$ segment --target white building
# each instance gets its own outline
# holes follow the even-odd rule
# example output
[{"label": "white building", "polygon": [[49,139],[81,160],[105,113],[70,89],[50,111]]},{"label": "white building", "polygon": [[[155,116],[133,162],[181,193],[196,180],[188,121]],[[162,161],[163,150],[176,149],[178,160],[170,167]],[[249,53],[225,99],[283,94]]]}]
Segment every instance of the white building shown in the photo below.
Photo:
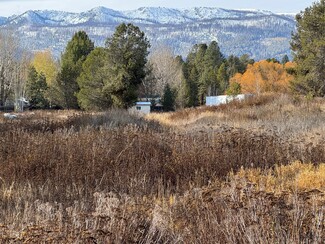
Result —
[{"label": "white building", "polygon": [[135,111],[146,114],[149,114],[151,110],[151,102],[136,102],[136,105],[132,107],[131,106],[131,111]]},{"label": "white building", "polygon": [[222,104],[225,104],[230,102],[234,100],[243,101],[241,100],[247,99],[247,98],[252,96],[252,94],[238,94],[240,95],[232,96],[227,95],[213,96],[207,96],[206,99],[206,105],[209,106],[214,106]]}]

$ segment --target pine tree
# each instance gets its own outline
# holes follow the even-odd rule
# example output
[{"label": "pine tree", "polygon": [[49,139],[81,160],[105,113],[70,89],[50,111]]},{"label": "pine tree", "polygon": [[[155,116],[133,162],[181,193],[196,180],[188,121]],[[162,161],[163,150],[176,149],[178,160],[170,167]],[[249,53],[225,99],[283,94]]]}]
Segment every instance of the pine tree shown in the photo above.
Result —
[{"label": "pine tree", "polygon": [[245,54],[240,57],[239,58],[233,55],[230,55],[227,60],[227,69],[228,77],[230,78],[234,76],[235,74],[239,73],[243,74],[246,71],[247,67],[248,64],[252,64],[255,62],[252,58],[251,60],[247,54]]},{"label": "pine tree", "polygon": [[205,95],[206,93],[208,80],[207,75],[207,73],[205,73],[206,68],[204,60],[208,46],[205,44],[198,44],[196,48],[196,53],[195,57],[194,64],[198,73],[198,79],[196,80],[198,88],[198,98],[199,105],[202,105],[204,102]]},{"label": "pine tree", "polygon": [[[224,56],[221,52],[217,42],[212,41],[208,47],[206,44],[198,44],[194,45],[191,51],[187,57],[186,62],[184,66],[184,76],[186,80],[183,85],[186,92],[184,98],[186,100],[185,104],[188,106],[192,106],[203,105],[205,102],[205,97],[208,95],[215,95],[219,94],[224,91],[225,87],[221,88],[220,80],[218,78],[218,74],[220,66],[225,62]],[[220,78],[223,82],[222,86],[225,86],[228,82],[224,80],[228,77],[219,74]],[[192,97],[196,94],[196,98]]]},{"label": "pine tree", "polygon": [[226,63],[222,63],[217,72],[217,79],[219,83],[219,86],[218,95],[224,94],[229,85],[229,76],[228,78]]},{"label": "pine tree", "polygon": [[97,47],[88,55],[85,61],[82,66],[82,70],[80,75],[78,79],[77,79],[80,90],[77,95],[79,105],[82,109],[89,110],[104,110],[112,106],[112,102],[110,94],[105,93],[104,89],[106,81],[108,80],[107,73],[105,70],[105,66],[107,62],[107,49]]},{"label": "pine tree", "polygon": [[284,65],[290,61],[288,55],[284,55],[281,61],[282,62],[280,63]]},{"label": "pine tree", "polygon": [[269,58],[265,60],[270,63],[275,63],[279,64],[280,63],[279,60],[278,60],[275,58]]},{"label": "pine tree", "polygon": [[30,104],[32,108],[41,109],[48,108],[49,104],[47,99],[46,99],[45,95],[47,88],[46,78],[44,74],[42,73],[38,74],[35,68],[33,66],[29,69],[26,87],[26,93],[28,97]]},{"label": "pine tree", "polygon": [[237,73],[242,73],[240,72],[241,70],[241,63],[239,58],[233,55],[230,55],[227,60],[227,71],[228,75],[230,78],[234,76]]},{"label": "pine tree", "polygon": [[131,24],[125,24],[123,23],[117,27],[115,32],[112,37],[107,39],[106,44],[108,56],[108,66],[107,66],[109,78],[109,82],[105,83],[104,91],[111,95],[113,106],[117,107],[126,108],[134,104],[137,98],[137,90],[142,81],[145,77],[145,66],[147,62],[148,49],[150,46],[149,42],[142,31],[138,27]]},{"label": "pine tree", "polygon": [[198,105],[198,84],[199,74],[196,67],[191,61],[191,59],[186,61],[188,62],[183,64],[183,68],[184,78],[183,82],[182,87],[183,92],[182,97],[185,107],[193,107]]},{"label": "pine tree", "polygon": [[220,67],[224,59],[224,57],[220,50],[220,47],[219,47],[217,42],[216,41],[212,41],[208,47],[205,53],[204,58],[204,64],[205,66],[216,67]]},{"label": "pine tree", "polygon": [[61,94],[62,100],[58,101],[63,108],[75,109],[79,108],[77,99],[76,95],[79,91],[79,87],[77,82],[77,78],[78,78],[82,69],[82,64],[86,59],[88,55],[94,48],[94,44],[89,38],[85,31],[78,31],[68,43],[64,53],[63,54],[61,60],[61,69],[58,75],[56,80],[58,89]]},{"label": "pine tree", "polygon": [[206,95],[212,96],[210,95],[217,95],[220,86],[219,82],[217,78],[217,72],[220,66],[223,62],[224,58],[221,52],[217,42],[213,41],[212,41],[208,47],[205,54],[204,58],[204,62],[205,68],[201,78],[203,82],[200,83],[204,84],[205,83],[206,84],[201,87],[201,92],[205,98]]},{"label": "pine tree", "polygon": [[164,89],[164,91],[162,99],[162,103],[164,111],[168,112],[169,111],[174,111],[175,109],[175,94],[174,92],[168,83],[167,83]]},{"label": "pine tree", "polygon": [[292,84],[294,91],[304,94],[311,94],[314,96],[325,96],[325,0],[320,0],[319,2],[315,2],[312,6],[307,8],[302,12],[296,16],[297,26],[297,31],[292,38],[291,47],[294,53],[294,62],[297,64],[294,72],[295,78]]}]

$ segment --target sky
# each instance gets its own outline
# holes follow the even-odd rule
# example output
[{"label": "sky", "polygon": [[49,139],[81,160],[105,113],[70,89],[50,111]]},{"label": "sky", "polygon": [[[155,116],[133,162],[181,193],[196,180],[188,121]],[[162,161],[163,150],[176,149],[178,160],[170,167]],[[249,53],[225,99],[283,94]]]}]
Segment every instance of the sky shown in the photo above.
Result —
[{"label": "sky", "polygon": [[198,1],[186,0],[0,0],[0,16],[8,17],[14,14],[21,14],[28,10],[41,10],[45,9],[52,10],[59,10],[73,12],[80,12],[88,10],[95,7],[101,6],[118,10],[129,10],[136,9],[140,7],[162,7],[179,8],[202,7],[217,7],[229,9],[255,9],[268,10],[277,13],[297,13],[309,6],[311,6],[314,0],[234,0],[202,0]]}]

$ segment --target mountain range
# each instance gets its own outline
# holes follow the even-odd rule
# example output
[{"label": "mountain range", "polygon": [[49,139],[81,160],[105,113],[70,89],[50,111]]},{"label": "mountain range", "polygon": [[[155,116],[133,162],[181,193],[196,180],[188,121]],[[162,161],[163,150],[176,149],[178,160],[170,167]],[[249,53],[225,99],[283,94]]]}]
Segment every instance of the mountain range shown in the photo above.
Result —
[{"label": "mountain range", "polygon": [[186,56],[194,44],[201,43],[208,43],[214,40],[218,42],[223,53],[227,56],[233,54],[239,56],[246,53],[256,60],[274,57],[281,58],[286,54],[290,56],[290,44],[291,34],[295,29],[296,22],[292,14],[276,14],[269,11],[257,10],[233,10],[218,8],[199,7],[188,9],[179,9],[156,7],[145,7],[134,10],[124,11],[118,11],[103,7],[98,7],[85,12],[75,13],[46,10],[28,11],[20,15],[14,15],[7,18],[0,16],[0,29],[11,29],[23,45],[32,51],[42,50],[49,48],[57,58],[63,52],[66,45],[76,31],[85,30],[96,45],[103,46],[107,37],[113,34],[117,25],[123,22],[136,24],[146,34],[151,43],[153,49],[163,46],[169,46],[176,54]]}]

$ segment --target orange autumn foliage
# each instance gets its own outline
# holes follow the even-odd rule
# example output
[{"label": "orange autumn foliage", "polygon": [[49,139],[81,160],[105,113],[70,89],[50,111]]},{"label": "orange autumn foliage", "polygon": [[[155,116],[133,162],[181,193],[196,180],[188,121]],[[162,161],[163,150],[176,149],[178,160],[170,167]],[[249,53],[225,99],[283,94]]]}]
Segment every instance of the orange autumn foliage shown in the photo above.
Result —
[{"label": "orange autumn foliage", "polygon": [[230,83],[235,82],[240,83],[242,93],[248,93],[259,94],[267,92],[281,92],[286,93],[289,89],[289,84],[293,77],[293,76],[287,73],[286,68],[291,68],[295,65],[290,62],[286,63],[285,65],[264,60],[251,64],[253,65],[249,64],[245,73],[243,74],[238,73],[230,79]]}]

